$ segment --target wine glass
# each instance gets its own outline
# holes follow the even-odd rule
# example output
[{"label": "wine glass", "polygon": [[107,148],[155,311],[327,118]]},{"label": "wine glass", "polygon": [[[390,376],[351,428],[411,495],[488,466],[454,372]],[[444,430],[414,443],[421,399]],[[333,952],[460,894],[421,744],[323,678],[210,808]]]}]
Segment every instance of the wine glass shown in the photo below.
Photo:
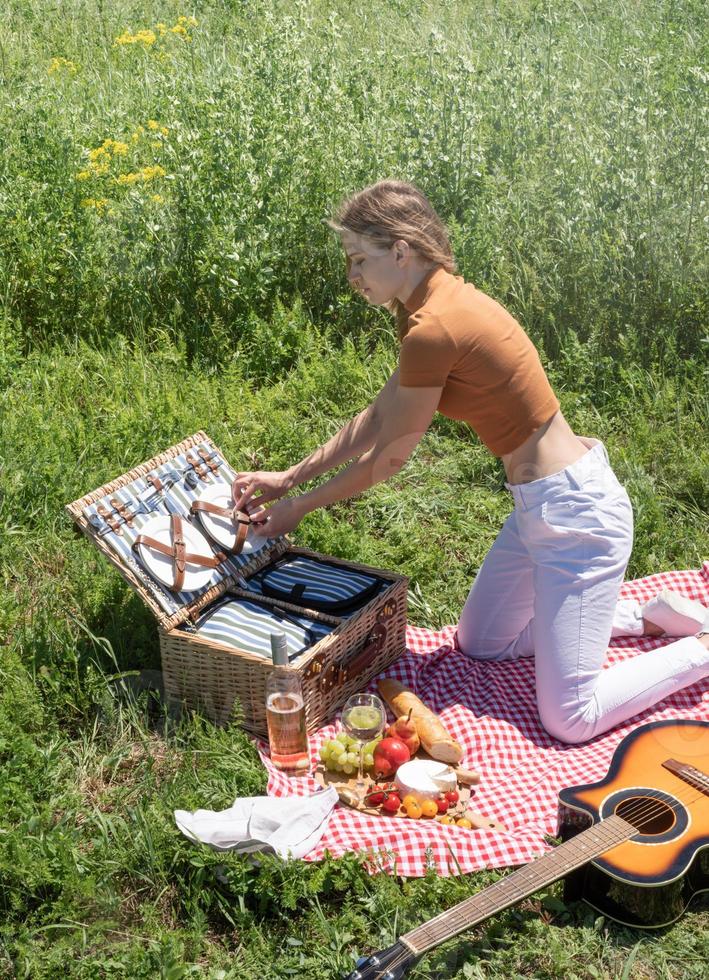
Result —
[{"label": "wine glass", "polygon": [[384,704],[377,695],[368,693],[360,693],[351,696],[344,705],[342,716],[342,724],[348,735],[356,740],[359,745],[358,758],[358,773],[355,787],[361,799],[367,786],[363,773],[363,756],[365,744],[377,737],[383,730],[386,720],[386,710]]}]

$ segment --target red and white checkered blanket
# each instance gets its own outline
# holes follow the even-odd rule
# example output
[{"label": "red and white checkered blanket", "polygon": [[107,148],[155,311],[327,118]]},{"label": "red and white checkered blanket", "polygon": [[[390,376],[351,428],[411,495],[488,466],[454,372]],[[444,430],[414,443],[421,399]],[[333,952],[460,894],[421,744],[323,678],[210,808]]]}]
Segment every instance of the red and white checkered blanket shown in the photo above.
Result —
[{"label": "red and white checkered blanket", "polygon": [[[544,837],[557,832],[557,793],[561,788],[597,781],[605,775],[615,748],[626,734],[649,721],[678,718],[709,719],[709,679],[684,689],[624,725],[582,745],[566,745],[552,738],[542,729],[535,704],[533,659],[493,664],[470,660],[453,647],[454,627],[446,627],[439,633],[412,626],[407,627],[407,652],[385,672],[409,685],[439,715],[449,731],[466,749],[461,765],[478,770],[482,779],[470,807],[505,824],[507,831],[469,830],[424,819],[416,820],[363,815],[343,805],[338,805],[318,846],[305,859],[318,860],[327,852],[336,857],[353,850],[369,856],[369,869],[405,876],[422,876],[431,866],[443,876],[526,863],[550,848]],[[709,605],[709,560],[700,570],[667,572],[624,584],[621,596],[646,601],[665,586]],[[289,778],[272,767],[261,743],[261,757],[269,772],[268,795],[303,795],[319,788],[313,777]],[[609,665],[669,641],[663,640],[623,638],[613,642],[608,655]],[[322,740],[333,737],[341,726],[334,722],[310,737],[311,751],[315,759]],[[367,688],[376,692],[375,681]]]}]

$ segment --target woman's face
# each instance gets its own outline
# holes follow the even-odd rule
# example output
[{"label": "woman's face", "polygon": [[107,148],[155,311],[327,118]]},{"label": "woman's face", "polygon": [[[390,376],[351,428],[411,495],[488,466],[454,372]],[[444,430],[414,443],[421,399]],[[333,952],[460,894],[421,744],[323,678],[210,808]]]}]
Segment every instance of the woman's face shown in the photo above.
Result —
[{"label": "woman's face", "polygon": [[406,275],[400,263],[404,254],[408,249],[405,242],[396,242],[389,247],[379,245],[365,236],[345,231],[341,235],[342,244],[347,256],[348,268],[348,279],[351,285],[373,305],[382,305],[389,302],[395,298],[406,282]]}]

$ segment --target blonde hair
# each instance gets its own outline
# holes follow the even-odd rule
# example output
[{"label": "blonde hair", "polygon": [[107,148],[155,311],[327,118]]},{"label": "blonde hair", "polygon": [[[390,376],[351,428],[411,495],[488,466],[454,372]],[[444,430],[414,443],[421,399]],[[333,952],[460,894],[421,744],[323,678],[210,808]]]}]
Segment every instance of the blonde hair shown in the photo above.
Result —
[{"label": "blonde hair", "polygon": [[[390,248],[396,240],[404,240],[419,256],[451,273],[457,271],[446,227],[425,195],[413,184],[392,180],[382,180],[360,191],[343,201],[332,220],[327,221],[328,226],[338,233],[349,232],[362,235],[381,247]],[[409,312],[397,298],[386,305],[395,316],[400,337],[406,327]]]}]

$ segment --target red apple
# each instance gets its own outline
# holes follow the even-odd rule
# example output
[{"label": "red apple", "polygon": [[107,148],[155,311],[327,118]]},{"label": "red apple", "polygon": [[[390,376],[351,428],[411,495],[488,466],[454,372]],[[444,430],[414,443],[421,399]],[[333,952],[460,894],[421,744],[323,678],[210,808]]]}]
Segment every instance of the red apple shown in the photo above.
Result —
[{"label": "red apple", "polygon": [[411,718],[411,710],[408,715],[399,717],[386,731],[386,735],[393,738],[401,740],[408,747],[411,757],[417,752],[420,746],[420,741],[415,724]]},{"label": "red apple", "polygon": [[398,738],[385,737],[377,745],[374,752],[374,769],[375,773],[389,777],[394,775],[399,766],[410,760],[411,754],[406,744]]}]

